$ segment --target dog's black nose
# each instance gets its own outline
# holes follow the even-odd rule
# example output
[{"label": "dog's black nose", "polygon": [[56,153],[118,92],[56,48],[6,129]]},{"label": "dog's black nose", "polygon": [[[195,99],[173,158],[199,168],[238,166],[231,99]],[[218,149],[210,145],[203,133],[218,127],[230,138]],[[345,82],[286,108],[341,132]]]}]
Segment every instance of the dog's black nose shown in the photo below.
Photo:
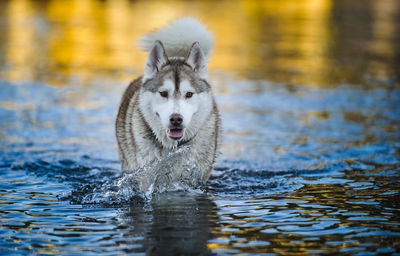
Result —
[{"label": "dog's black nose", "polygon": [[171,125],[176,126],[180,126],[182,124],[183,120],[183,116],[179,114],[175,113],[170,116],[170,121]]}]

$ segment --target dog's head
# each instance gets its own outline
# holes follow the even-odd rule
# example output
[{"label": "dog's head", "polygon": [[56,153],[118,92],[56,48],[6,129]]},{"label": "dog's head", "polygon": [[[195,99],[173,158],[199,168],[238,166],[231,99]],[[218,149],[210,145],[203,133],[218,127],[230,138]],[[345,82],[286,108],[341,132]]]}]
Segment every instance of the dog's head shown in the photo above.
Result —
[{"label": "dog's head", "polygon": [[213,102],[210,87],[207,81],[207,61],[198,43],[193,44],[186,58],[175,57],[169,58],[166,54],[164,47],[160,41],[156,41],[149,53],[145,68],[139,99],[140,111],[159,141],[166,147],[175,147],[181,141],[187,141],[192,139],[203,125],[209,116],[212,110]]}]

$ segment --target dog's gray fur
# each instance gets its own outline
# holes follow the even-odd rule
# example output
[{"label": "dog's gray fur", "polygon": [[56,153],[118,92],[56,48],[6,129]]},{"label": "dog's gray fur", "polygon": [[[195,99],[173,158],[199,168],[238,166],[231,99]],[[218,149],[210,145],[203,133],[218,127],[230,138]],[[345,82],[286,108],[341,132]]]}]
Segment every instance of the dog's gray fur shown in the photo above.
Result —
[{"label": "dog's gray fur", "polygon": [[[190,148],[190,159],[179,159],[183,161],[189,161],[194,164],[200,173],[201,180],[204,184],[208,179],[217,156],[220,133],[220,121],[218,109],[211,91],[211,87],[207,80],[206,58],[198,43],[194,42],[186,57],[168,57],[162,42],[156,41],[150,52],[146,63],[144,75],[131,82],[123,95],[116,121],[116,135],[118,143],[120,159],[122,164],[122,170],[133,170],[157,163],[171,153],[176,151],[180,148],[186,146]],[[190,118],[183,115],[184,135],[178,139],[172,139],[162,117],[157,110],[156,102],[173,105],[175,111],[183,113],[187,110],[180,108],[187,106],[190,110]],[[168,97],[162,98],[160,88],[170,88]],[[194,95],[188,98],[183,90],[190,90]],[[181,157],[189,157],[186,153]]]}]

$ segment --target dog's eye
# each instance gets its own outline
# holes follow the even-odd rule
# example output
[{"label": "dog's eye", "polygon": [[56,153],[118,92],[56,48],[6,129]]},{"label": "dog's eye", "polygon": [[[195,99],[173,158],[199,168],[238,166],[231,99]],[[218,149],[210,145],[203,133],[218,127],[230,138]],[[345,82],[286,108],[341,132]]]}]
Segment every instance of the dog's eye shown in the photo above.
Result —
[{"label": "dog's eye", "polygon": [[191,98],[193,95],[193,93],[191,92],[187,92],[185,96],[187,98]]},{"label": "dog's eye", "polygon": [[161,96],[165,98],[168,97],[168,92],[166,91],[161,91],[159,92]]}]

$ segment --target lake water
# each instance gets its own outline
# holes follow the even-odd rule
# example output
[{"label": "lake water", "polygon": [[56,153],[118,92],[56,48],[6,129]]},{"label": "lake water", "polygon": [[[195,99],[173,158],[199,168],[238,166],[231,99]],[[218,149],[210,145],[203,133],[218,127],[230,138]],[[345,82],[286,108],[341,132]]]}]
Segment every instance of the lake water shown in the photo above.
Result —
[{"label": "lake water", "polygon": [[[53,254],[62,255],[116,255],[133,253],[155,255],[324,255],[400,255],[400,4],[397,0],[367,1],[221,1],[217,2],[191,1],[42,1],[14,0],[0,3],[0,254],[19,255]],[[221,113],[224,133],[221,154],[206,186],[202,189],[156,194],[147,199],[137,195],[120,169],[114,132],[114,123],[121,95],[129,81],[141,74],[146,55],[134,48],[134,41],[144,33],[184,15],[200,17],[214,33],[217,42],[209,66],[210,78]]]}]

